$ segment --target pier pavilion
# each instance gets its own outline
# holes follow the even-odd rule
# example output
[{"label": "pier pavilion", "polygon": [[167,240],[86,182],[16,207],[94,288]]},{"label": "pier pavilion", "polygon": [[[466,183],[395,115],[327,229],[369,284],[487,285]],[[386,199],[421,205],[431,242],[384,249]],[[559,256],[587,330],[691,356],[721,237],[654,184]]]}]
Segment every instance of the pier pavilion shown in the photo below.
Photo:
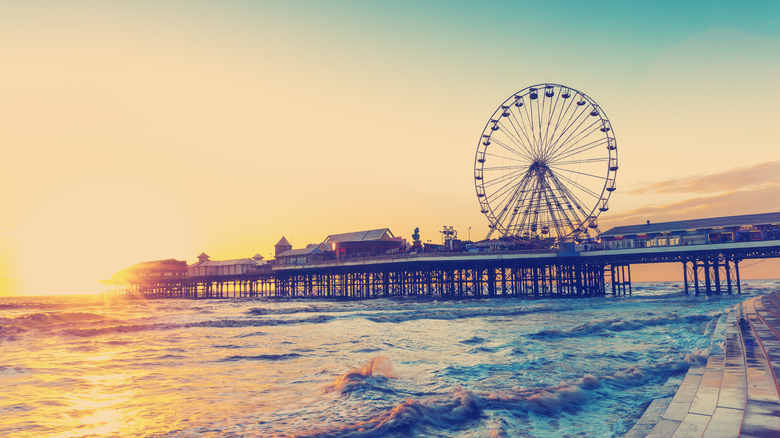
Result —
[{"label": "pier pavilion", "polygon": [[[703,292],[707,294],[720,293],[722,288],[730,293],[734,287],[740,292],[740,281],[739,264],[740,260],[778,257],[777,247],[780,237],[780,212],[720,217],[656,223],[616,227],[598,235],[600,242],[597,253],[613,260],[620,258],[624,264],[681,262],[683,266],[683,273],[686,293],[693,289],[697,295]],[[597,256],[589,252],[588,256]]]}]

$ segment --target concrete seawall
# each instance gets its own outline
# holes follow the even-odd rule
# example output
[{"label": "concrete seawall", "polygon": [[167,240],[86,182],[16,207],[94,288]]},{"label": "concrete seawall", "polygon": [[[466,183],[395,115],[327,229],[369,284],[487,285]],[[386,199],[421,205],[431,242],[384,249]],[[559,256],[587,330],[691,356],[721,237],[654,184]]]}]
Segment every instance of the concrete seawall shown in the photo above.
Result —
[{"label": "concrete seawall", "polygon": [[724,340],[722,348],[715,345],[706,364],[692,365],[674,396],[653,401],[638,422],[624,437],[767,437],[780,437],[780,386],[777,379],[780,374],[780,291],[747,299],[718,322],[716,333],[721,333]]}]

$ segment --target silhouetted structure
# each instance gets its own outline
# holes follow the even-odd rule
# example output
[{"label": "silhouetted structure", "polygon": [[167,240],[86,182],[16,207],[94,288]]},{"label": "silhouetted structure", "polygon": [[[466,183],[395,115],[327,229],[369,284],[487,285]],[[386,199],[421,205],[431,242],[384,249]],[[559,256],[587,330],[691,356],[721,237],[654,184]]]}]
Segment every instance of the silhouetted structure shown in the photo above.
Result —
[{"label": "silhouetted structure", "polygon": [[[274,264],[259,264],[251,258],[212,263],[206,254],[201,254],[190,275],[185,275],[187,265],[174,259],[141,263],[118,273],[110,280],[103,281],[107,293],[128,296],[208,298],[272,296],[283,297],[369,298],[405,295],[438,295],[445,297],[519,296],[532,298],[549,297],[582,297],[631,293],[630,265],[634,264],[675,262],[684,264],[685,292],[713,294],[740,292],[739,264],[742,260],[780,257],[780,240],[777,231],[780,220],[780,213],[763,214],[618,227],[602,234],[603,243],[567,244],[556,250],[539,248],[508,251],[492,251],[500,247],[485,246],[487,250],[476,252],[414,253],[387,254],[406,245],[403,239],[396,238],[386,229],[331,235],[321,244],[313,244],[295,251],[283,237],[276,248],[291,248],[279,253]],[[223,270],[209,272],[209,267]]]}]

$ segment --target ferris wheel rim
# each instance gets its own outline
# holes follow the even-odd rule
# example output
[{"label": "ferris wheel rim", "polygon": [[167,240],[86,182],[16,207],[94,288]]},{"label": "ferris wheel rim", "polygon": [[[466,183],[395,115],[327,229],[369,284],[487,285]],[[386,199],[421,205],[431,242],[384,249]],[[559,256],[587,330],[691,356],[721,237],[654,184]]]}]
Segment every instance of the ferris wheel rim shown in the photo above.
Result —
[{"label": "ferris wheel rim", "polygon": [[[481,210],[489,220],[489,237],[496,231],[505,236],[537,233],[540,226],[547,234],[552,226],[557,229],[550,234],[561,240],[577,237],[590,229],[597,229],[597,217],[607,209],[610,196],[615,189],[615,179],[617,171],[617,144],[611,123],[602,108],[588,95],[574,88],[554,83],[543,83],[527,87],[511,95],[498,106],[486,123],[479,140],[474,163],[475,186]],[[485,163],[499,159],[513,161],[511,166],[486,167]],[[504,150],[503,156],[489,153],[487,148],[495,143]],[[513,129],[515,135],[504,136],[505,144],[494,132]],[[520,108],[526,105],[525,126],[516,127],[523,115],[522,110],[513,111],[513,107]],[[590,150],[606,145],[607,155],[595,155]],[[488,182],[487,172],[506,172]],[[585,129],[581,129],[588,117],[594,118]],[[597,165],[604,165],[604,171],[596,175]],[[587,167],[586,171],[572,170],[574,166]],[[545,109],[546,100],[557,106]],[[572,104],[588,112],[571,110]],[[543,210],[544,221],[539,219],[539,210]],[[580,178],[597,182],[578,182]],[[504,184],[496,190],[491,187],[498,184]],[[594,135],[596,128],[604,135]],[[589,157],[579,158],[583,153],[588,153]],[[556,108],[562,97],[564,104]],[[531,192],[537,199],[528,198]],[[533,114],[535,100],[537,114]],[[530,135],[522,128],[530,128]],[[502,122],[502,118],[509,119],[508,123]],[[521,207],[528,209],[520,214]],[[553,121],[547,117],[558,117]],[[534,213],[537,217],[528,219]]]}]

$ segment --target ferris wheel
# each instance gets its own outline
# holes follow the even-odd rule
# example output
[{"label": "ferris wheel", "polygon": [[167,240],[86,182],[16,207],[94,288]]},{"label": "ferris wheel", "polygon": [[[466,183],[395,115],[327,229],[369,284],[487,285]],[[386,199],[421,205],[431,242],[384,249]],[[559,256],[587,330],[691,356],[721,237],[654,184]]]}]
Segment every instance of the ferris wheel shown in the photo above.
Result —
[{"label": "ferris wheel", "polygon": [[595,101],[580,91],[559,84],[541,84],[526,88],[512,95],[499,106],[487,122],[477,146],[474,169],[476,191],[481,210],[489,220],[488,239],[496,233],[501,236],[527,238],[553,238],[560,242],[570,240],[581,241],[598,232],[597,216],[608,210],[609,195],[615,190],[615,179],[618,168],[616,140],[609,119]]}]

